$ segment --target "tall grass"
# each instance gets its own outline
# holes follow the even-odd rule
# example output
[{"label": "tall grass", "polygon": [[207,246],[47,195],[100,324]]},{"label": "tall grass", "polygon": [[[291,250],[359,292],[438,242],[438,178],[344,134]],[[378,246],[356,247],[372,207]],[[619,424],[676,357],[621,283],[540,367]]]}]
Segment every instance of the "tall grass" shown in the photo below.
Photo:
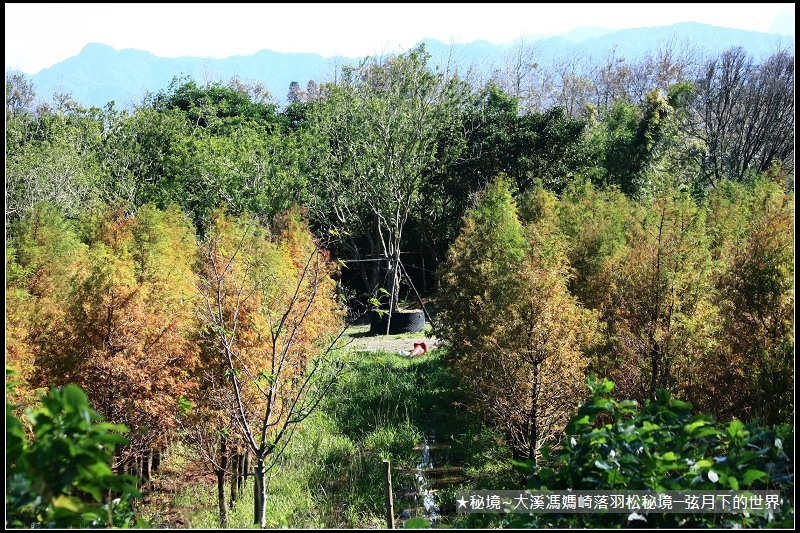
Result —
[{"label": "tall grass", "polygon": [[[513,488],[516,479],[510,468],[510,454],[499,435],[481,424],[477,417],[462,408],[463,399],[436,352],[432,351],[423,357],[414,359],[384,352],[357,355],[349,372],[335,387],[314,414],[298,429],[268,487],[267,510],[268,527],[313,528],[385,528],[383,459],[392,462],[394,487],[402,487],[411,484],[411,473],[420,452],[414,448],[424,439],[433,435],[450,443],[450,462],[463,466],[468,480],[441,492],[442,510],[455,509],[455,493],[457,489],[491,488],[500,490]],[[190,508],[187,527],[219,529],[215,487],[197,485],[175,497],[175,504]],[[248,483],[240,499],[228,515],[230,528],[251,528],[253,523],[252,483]],[[452,516],[450,524],[487,525],[478,519]]]}]

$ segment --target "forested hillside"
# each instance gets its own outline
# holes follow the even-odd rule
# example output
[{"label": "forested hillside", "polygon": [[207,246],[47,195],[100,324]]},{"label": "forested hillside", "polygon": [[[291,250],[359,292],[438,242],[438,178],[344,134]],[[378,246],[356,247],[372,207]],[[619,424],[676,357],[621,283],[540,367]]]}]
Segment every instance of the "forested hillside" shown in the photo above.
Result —
[{"label": "forested hillside", "polygon": [[237,491],[244,471],[252,472],[256,485],[255,523],[266,526],[269,485],[294,434],[348,372],[350,352],[341,346],[341,334],[356,314],[382,302],[396,311],[415,298],[415,289],[437,311],[434,329],[443,342],[443,363],[474,413],[502,434],[516,461],[541,460],[543,450],[560,445],[579,404],[587,399],[587,377],[614,381],[613,398],[645,405],[670,395],[725,424],[735,420],[774,427],[794,421],[794,54],[784,50],[757,61],[740,47],[706,58],[664,47],[635,62],[619,57],[583,75],[569,68],[545,73],[530,70],[522,48],[518,65],[482,82],[433,66],[424,47],[342,68],[334,83],[295,87],[285,108],[241,80],[206,84],[180,77],[132,109],[83,107],[65,93],[46,105],[35,105],[36,86],[20,73],[6,78],[6,363],[16,385],[6,395],[18,414],[52,387],[78,385],[97,414],[130,430],[110,459],[115,470],[145,479],[169,446],[179,441],[202,459],[218,481],[220,517],[226,517],[225,489]]}]

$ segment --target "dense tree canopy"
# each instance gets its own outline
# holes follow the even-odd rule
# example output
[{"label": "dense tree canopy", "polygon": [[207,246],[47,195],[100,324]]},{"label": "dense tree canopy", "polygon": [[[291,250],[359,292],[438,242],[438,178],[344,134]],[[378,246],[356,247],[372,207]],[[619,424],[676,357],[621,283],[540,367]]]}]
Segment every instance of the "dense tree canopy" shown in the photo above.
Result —
[{"label": "dense tree canopy", "polygon": [[21,404],[35,402],[48,387],[80,384],[92,408],[110,422],[129,427],[129,444],[115,450],[114,465],[122,471],[179,434],[205,456],[222,483],[231,475],[225,464],[249,450],[256,461],[263,496],[254,521],[264,524],[265,481],[297,423],[309,414],[341,368],[329,341],[341,324],[340,295],[373,295],[383,286],[397,308],[404,267],[423,280],[424,296],[437,308],[436,332],[445,343],[448,368],[476,401],[472,407],[504,430],[518,457],[534,458],[559,435],[581,400],[581,384],[589,373],[614,380],[618,397],[658,403],[666,392],[722,419],[786,423],[794,418],[794,55],[780,50],[758,63],[739,47],[710,58],[692,57],[668,46],[635,63],[614,53],[593,66],[576,59],[546,73],[533,62],[536,52],[520,46],[488,82],[477,84],[470,74],[432,65],[423,45],[406,53],[370,58],[337,71],[334,81],[289,87],[291,103],[281,109],[256,85],[178,79],[131,109],[85,108],[64,93],[43,101],[23,74],[6,72],[6,358],[20,383],[11,394]]}]

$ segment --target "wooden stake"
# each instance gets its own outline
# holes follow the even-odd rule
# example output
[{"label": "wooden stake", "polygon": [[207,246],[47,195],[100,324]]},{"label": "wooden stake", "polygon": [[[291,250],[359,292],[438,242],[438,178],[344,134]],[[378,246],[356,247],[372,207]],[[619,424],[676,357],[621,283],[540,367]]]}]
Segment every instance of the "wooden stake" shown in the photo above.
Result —
[{"label": "wooden stake", "polygon": [[385,470],[386,486],[385,497],[385,501],[387,524],[387,529],[394,529],[395,525],[394,519],[393,498],[392,490],[391,471],[390,461],[384,459],[383,463]]}]

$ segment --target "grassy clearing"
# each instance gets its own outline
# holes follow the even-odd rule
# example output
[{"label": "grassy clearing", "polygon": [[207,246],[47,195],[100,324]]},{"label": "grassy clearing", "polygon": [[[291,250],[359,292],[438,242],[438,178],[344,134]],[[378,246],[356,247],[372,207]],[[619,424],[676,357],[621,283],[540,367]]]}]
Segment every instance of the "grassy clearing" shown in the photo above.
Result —
[{"label": "grassy clearing", "polygon": [[[428,435],[449,442],[449,462],[463,467],[464,482],[442,489],[440,497],[443,514],[455,508],[455,494],[457,489],[511,489],[516,480],[510,468],[510,454],[500,435],[485,427],[477,418],[462,407],[463,400],[436,352],[416,360],[386,352],[354,355],[351,371],[340,381],[315,414],[297,431],[280,467],[270,482],[267,509],[268,527],[313,528],[385,528],[383,460],[391,460],[393,468],[393,484],[397,490],[409,484],[419,452],[418,444]],[[186,526],[192,528],[219,528],[214,485],[189,486],[174,498],[174,506],[186,509]],[[230,513],[230,528],[251,528],[253,516],[252,487],[251,483]],[[490,518],[448,516],[449,526],[488,527]]]},{"label": "grassy clearing", "polygon": [[426,322],[425,326],[420,332],[406,333],[400,333],[385,335],[381,334],[377,336],[371,333],[371,328],[370,324],[356,324],[350,327],[348,331],[344,336],[345,340],[350,339],[356,339],[364,337],[380,337],[381,339],[402,340],[414,340],[423,337],[430,337],[434,335],[434,329],[432,325]]}]

